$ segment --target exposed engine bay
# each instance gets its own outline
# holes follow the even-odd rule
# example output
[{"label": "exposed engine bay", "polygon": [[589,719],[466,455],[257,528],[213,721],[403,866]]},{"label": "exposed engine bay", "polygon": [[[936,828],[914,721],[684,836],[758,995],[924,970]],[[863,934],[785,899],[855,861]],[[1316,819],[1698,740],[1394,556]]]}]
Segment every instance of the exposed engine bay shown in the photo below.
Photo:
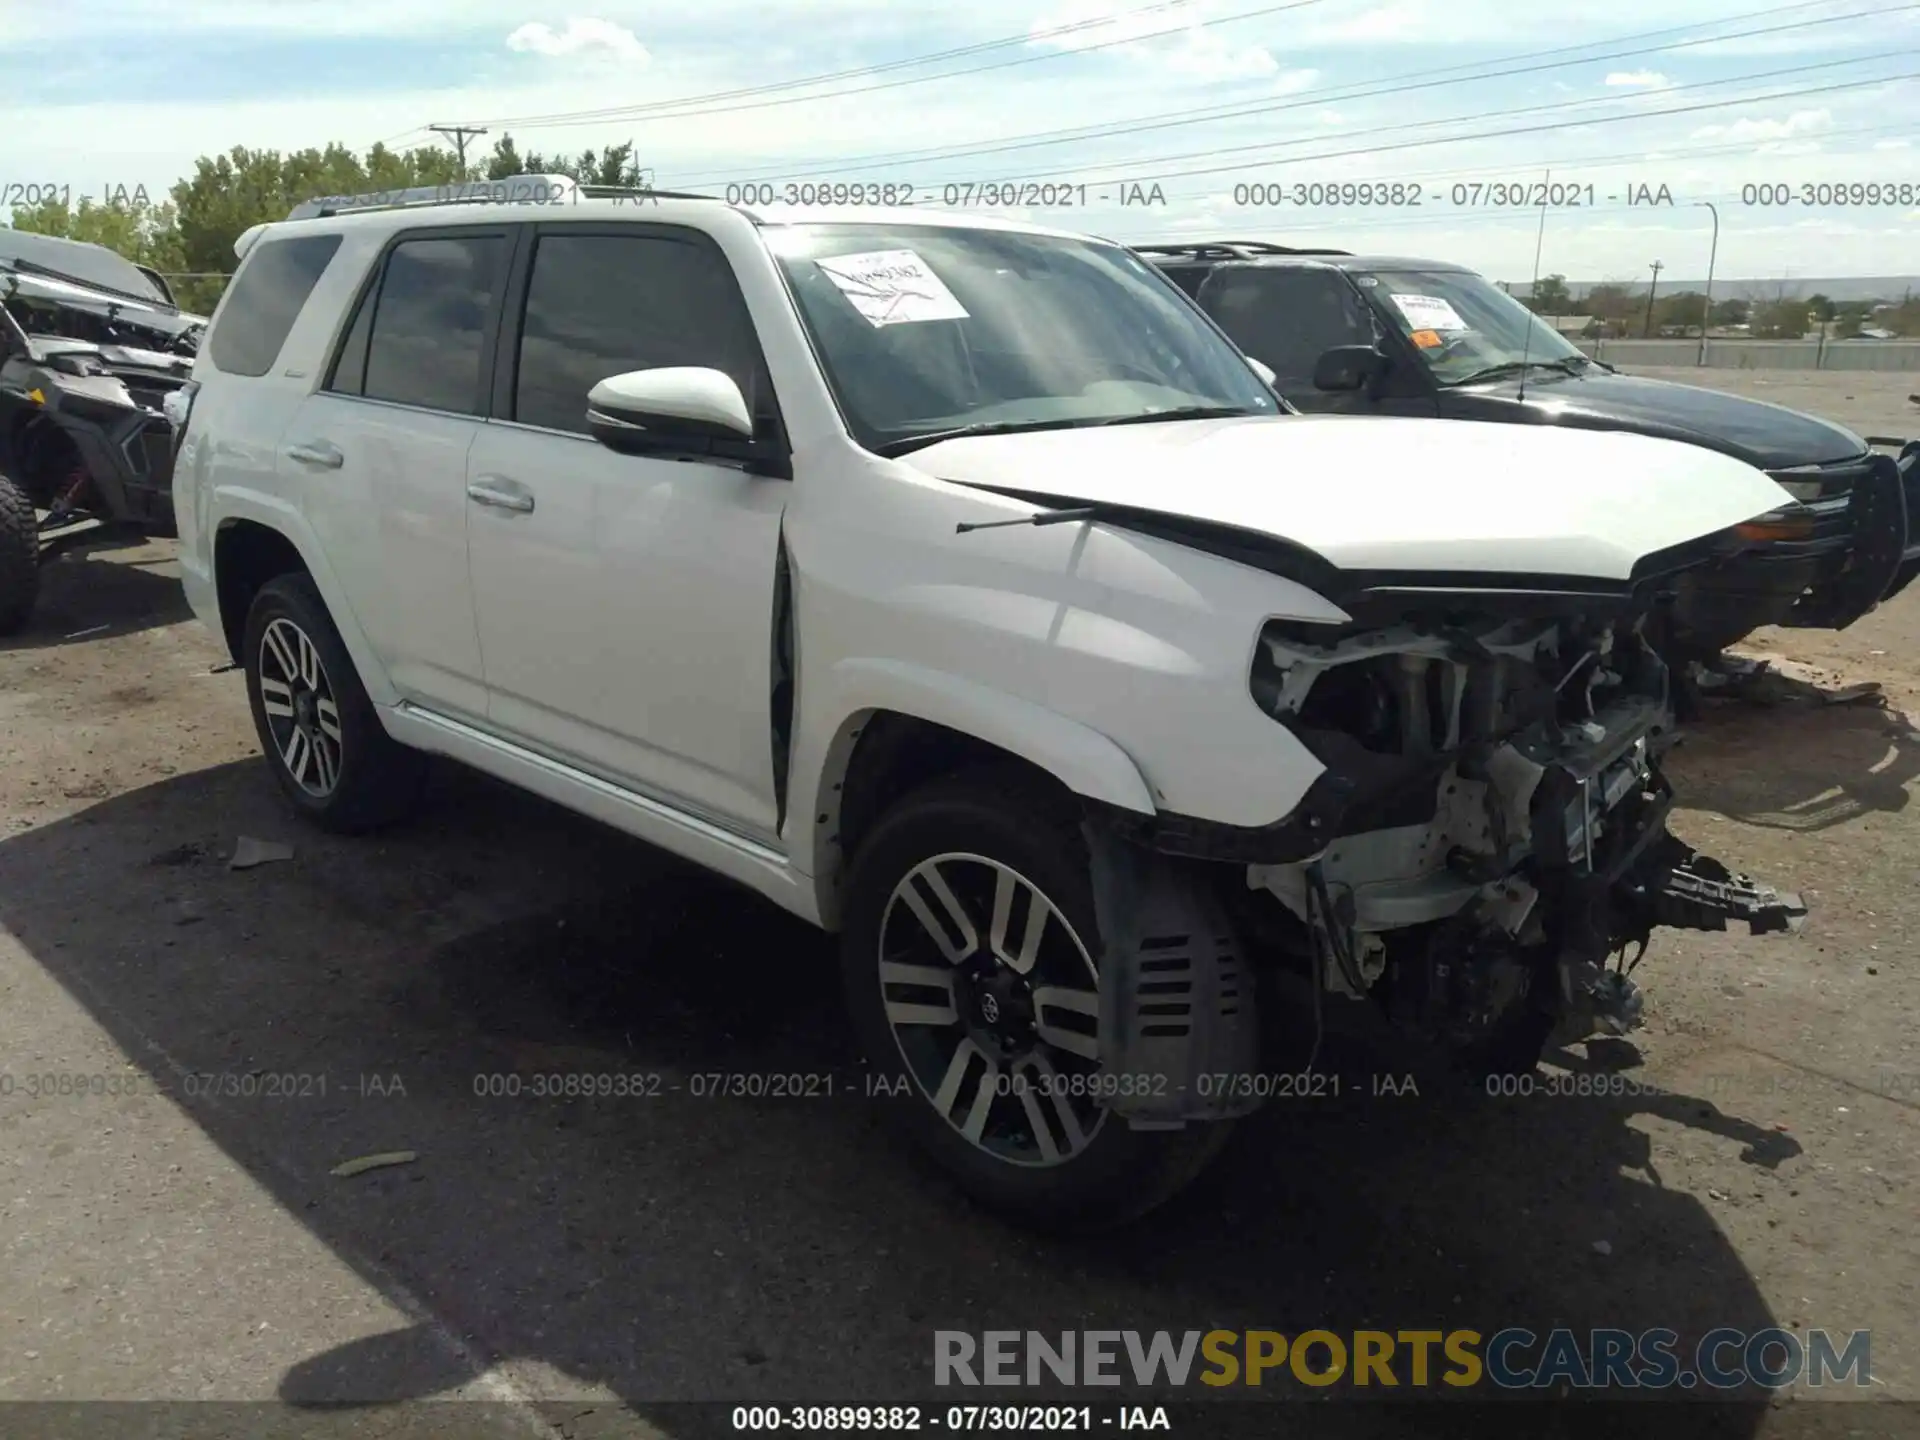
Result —
[{"label": "exposed engine bay", "polygon": [[[1195,1074],[1256,1064],[1246,972],[1275,962],[1310,973],[1317,1008],[1324,994],[1368,1002],[1399,1028],[1485,1073],[1531,1070],[1548,1042],[1630,1032],[1640,1021],[1643,999],[1631,976],[1657,927],[1719,930],[1743,920],[1755,934],[1792,929],[1806,912],[1800,898],[1732,873],[1666,831],[1673,795],[1659,761],[1676,739],[1665,665],[1632,618],[1452,619],[1322,637],[1327,628],[1272,621],[1263,633],[1249,683],[1256,701],[1328,767],[1302,811],[1316,806],[1319,842],[1283,859],[1207,867],[1245,880],[1220,883],[1217,913],[1155,890],[1146,869],[1120,876],[1107,856],[1103,921],[1118,984],[1103,1043],[1113,1042],[1115,1065]],[[1152,1003],[1177,959],[1198,998],[1181,1016],[1190,1029],[1174,1042]],[[1137,1120],[1199,1119],[1246,1108],[1173,1101],[1152,1106],[1119,1102]]]},{"label": "exposed engine bay", "polygon": [[1444,628],[1379,630],[1320,647],[1278,624],[1263,636],[1251,683],[1261,705],[1339,767],[1355,788],[1325,850],[1304,861],[1248,867],[1249,885],[1275,898],[1308,932],[1328,990],[1381,1003],[1396,1020],[1464,1046],[1483,1043],[1530,1011],[1542,1038],[1553,1025],[1567,1038],[1629,1031],[1639,1020],[1641,998],[1629,976],[1657,926],[1722,929],[1729,918],[1747,921],[1755,933],[1787,928],[1806,912],[1799,899],[1733,876],[1665,831],[1673,795],[1659,764],[1675,737],[1666,667],[1634,624],[1606,619],[1486,620]]}]

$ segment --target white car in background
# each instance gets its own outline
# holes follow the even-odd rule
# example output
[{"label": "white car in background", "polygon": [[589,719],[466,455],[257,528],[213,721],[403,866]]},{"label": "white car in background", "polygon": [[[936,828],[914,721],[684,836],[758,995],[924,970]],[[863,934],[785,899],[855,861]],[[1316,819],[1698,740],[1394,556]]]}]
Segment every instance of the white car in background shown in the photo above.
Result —
[{"label": "white car in background", "polygon": [[1166,279],[1117,244],[1022,224],[901,210],[761,215],[708,198],[594,199],[557,182],[547,203],[327,203],[251,233],[199,357],[174,481],[187,596],[241,664],[267,762],[292,804],[321,825],[357,831],[397,819],[416,802],[424,754],[448,755],[683,855],[841,936],[851,1020],[900,1122],[980,1199],[1036,1222],[1088,1224],[1140,1213],[1182,1185],[1280,1074],[1311,1077],[1314,1055],[1262,1053],[1257,1022],[1266,974],[1291,968],[1325,996],[1362,999],[1479,1070],[1531,1070],[1548,1036],[1631,1027],[1639,996],[1611,962],[1662,925],[1786,927],[1802,907],[1702,859],[1666,832],[1667,677],[1640,626],[1676,572],[1726,551],[1732,528],[1788,499],[1756,468],[1691,446],[1630,436],[1423,420],[1361,421],[1292,415],[1242,354]]}]

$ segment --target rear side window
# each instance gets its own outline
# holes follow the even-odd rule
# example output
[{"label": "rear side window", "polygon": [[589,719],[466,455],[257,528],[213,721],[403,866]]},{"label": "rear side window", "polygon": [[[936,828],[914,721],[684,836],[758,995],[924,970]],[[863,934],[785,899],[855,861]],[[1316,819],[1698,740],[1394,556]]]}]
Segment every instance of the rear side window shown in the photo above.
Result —
[{"label": "rear side window", "polygon": [[1197,297],[1199,290],[1210,272],[1205,267],[1163,267],[1163,272],[1182,290],[1191,297]]},{"label": "rear side window", "polygon": [[1277,374],[1276,387],[1283,393],[1311,392],[1315,364],[1326,350],[1345,345],[1373,345],[1375,332],[1371,313],[1344,276],[1327,269],[1265,267],[1218,271],[1203,293],[1203,306],[1244,352],[1269,365]]},{"label": "rear side window", "polygon": [[308,297],[340,246],[342,236],[336,235],[305,235],[259,242],[236,280],[209,338],[209,356],[218,369],[229,374],[256,377],[268,374]]},{"label": "rear side window", "polygon": [[752,412],[759,396],[757,344],[730,269],[721,255],[698,244],[651,236],[545,234],[539,239],[533,259],[515,378],[514,420],[531,425],[586,434],[587,393],[602,378],[632,370],[676,366],[711,367],[733,376]]},{"label": "rear side window", "polygon": [[457,413],[482,414],[482,369],[486,331],[500,294],[507,252],[504,236],[424,237],[400,241],[390,252],[377,285],[368,289],[352,322],[329,388],[337,392]]}]

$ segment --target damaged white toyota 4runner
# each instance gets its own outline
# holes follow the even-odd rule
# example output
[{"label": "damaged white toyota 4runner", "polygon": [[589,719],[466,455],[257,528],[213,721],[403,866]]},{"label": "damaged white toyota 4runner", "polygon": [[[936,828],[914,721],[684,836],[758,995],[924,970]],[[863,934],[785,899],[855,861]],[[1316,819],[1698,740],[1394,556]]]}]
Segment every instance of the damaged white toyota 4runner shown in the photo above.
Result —
[{"label": "damaged white toyota 4runner", "polygon": [[1312,1067],[1312,1055],[1261,1049],[1276,974],[1304,976],[1315,1023],[1331,994],[1358,998],[1477,1069],[1531,1069],[1549,1036],[1631,1028],[1639,1000],[1620,963],[1659,926],[1786,928],[1803,908],[1698,856],[1666,832],[1667,676],[1646,637],[1675,574],[1728,552],[1733,527],[1789,501],[1758,469],[1695,447],[1615,433],[1290,415],[1237,350],[1168,280],[1115,244],[1020,225],[909,212],[770,216],[699,198],[592,199],[558,185],[549,204],[338,205],[251,233],[196,365],[175,487],[187,594],[243,666],[263,749],[291,802],[322,824],[356,830],[398,817],[417,797],[422,751],[449,755],[687,856],[841,935],[847,1000],[889,1110],[978,1197],[1033,1219],[1090,1221],[1138,1213],[1188,1180],[1265,1087],[1235,1079]]}]

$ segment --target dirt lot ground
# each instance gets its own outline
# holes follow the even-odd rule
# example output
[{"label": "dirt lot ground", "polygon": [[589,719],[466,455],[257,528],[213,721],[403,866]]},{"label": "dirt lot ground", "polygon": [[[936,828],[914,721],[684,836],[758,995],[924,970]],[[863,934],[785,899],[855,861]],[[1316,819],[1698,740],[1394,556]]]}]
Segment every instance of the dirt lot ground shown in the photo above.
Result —
[{"label": "dirt lot ground", "polygon": [[[1043,1242],[983,1218],[889,1141],[849,1062],[828,947],[807,930],[626,840],[465,773],[442,773],[428,817],[379,841],[327,839],[294,823],[256,758],[240,677],[184,612],[167,544],[64,557],[32,629],[0,651],[0,1399],[329,1402],[425,1397],[495,1401],[427,1422],[444,1434],[689,1432],[666,1402],[927,1399],[935,1329],[1571,1327],[1872,1330],[1875,1411],[1803,1391],[1737,1412],[1722,1433],[1746,1436],[1920,1431],[1920,807],[1919,586],[1842,635],[1769,633],[1756,651],[1808,664],[1772,708],[1719,700],[1675,759],[1683,835],[1740,867],[1803,889],[1813,912],[1800,935],[1664,935],[1639,971],[1651,991],[1646,1031],[1554,1057],[1559,1069],[1627,1070],[1639,1093],[1605,1098],[1367,1097],[1278,1105],[1247,1124],[1204,1184],[1138,1229],[1098,1240]],[[1729,387],[1824,386],[1812,407],[1886,434],[1920,430],[1889,378],[1713,375]],[[488,1098],[486,1076],[638,1071],[684,1087],[646,1099]],[[835,1074],[833,1099],[694,1099],[685,1086],[702,1072]],[[225,864],[241,835],[292,843],[291,861],[235,872]],[[268,1434],[263,1411],[196,1411],[197,1434]],[[417,1160],[345,1179],[328,1172],[348,1158],[402,1149]],[[1822,689],[1878,680],[1890,705],[1818,703]],[[391,1412],[344,1410],[338,1434],[400,1434]],[[1432,1435],[1431,1417],[1374,1411],[1374,1434]],[[84,1433],[37,1411],[0,1419],[7,1433]],[[79,1094],[29,1094],[43,1075],[105,1077]],[[1334,1056],[1356,1078],[1379,1066],[1352,1047]]]}]

